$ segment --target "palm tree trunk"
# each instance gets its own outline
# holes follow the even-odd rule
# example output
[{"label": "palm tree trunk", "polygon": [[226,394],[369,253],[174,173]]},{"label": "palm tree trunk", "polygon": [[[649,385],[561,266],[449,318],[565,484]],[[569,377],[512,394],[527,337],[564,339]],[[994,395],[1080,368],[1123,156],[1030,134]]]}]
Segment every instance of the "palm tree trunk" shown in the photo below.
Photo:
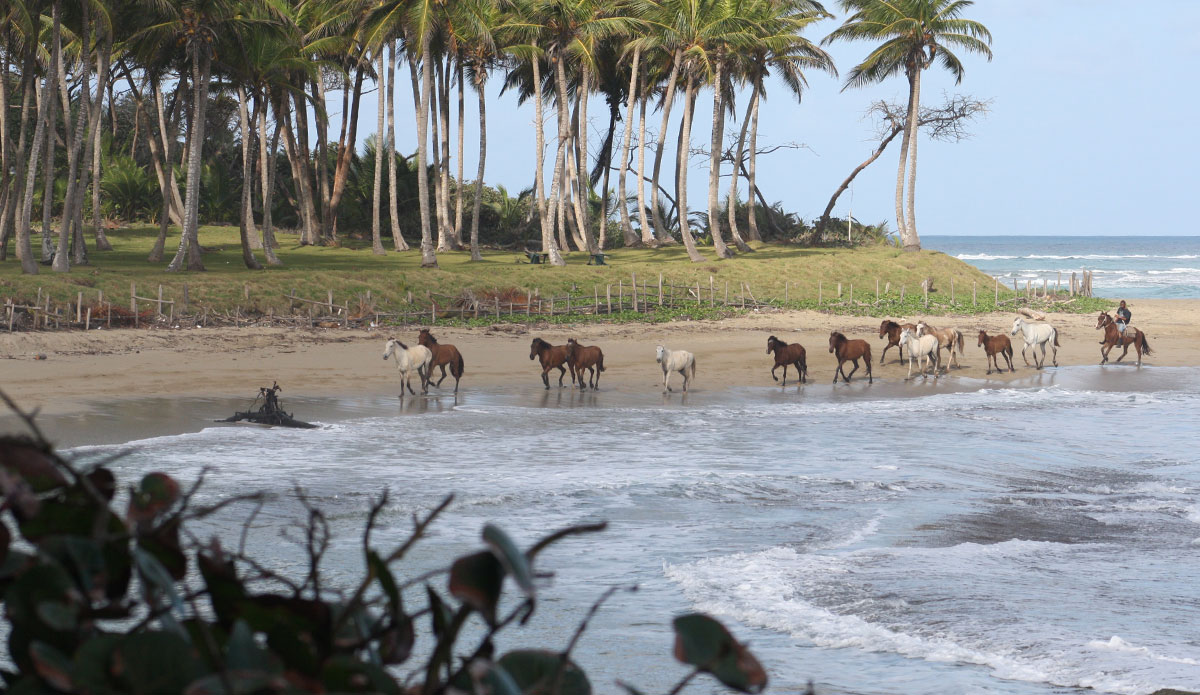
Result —
[{"label": "palm tree trunk", "polygon": [[[581,68],[580,84],[577,90],[578,118],[576,124],[577,160],[577,219],[581,234],[586,244],[586,249],[589,254],[595,253],[597,249],[596,239],[592,236],[590,221],[590,181],[588,169],[588,109],[592,75],[588,66],[584,64]],[[602,201],[607,192],[602,190],[601,195]]]},{"label": "palm tree trunk", "polygon": [[[51,239],[51,233],[54,192],[55,170],[54,164],[57,135],[57,93],[43,94],[43,98],[48,98],[51,102],[47,113],[46,136],[46,145],[43,165],[43,194],[41,244],[41,263],[48,264],[53,260],[54,250]],[[55,74],[55,92],[57,92],[57,87],[60,76],[52,64],[49,70]],[[64,115],[64,119],[69,120],[69,113]],[[68,122],[65,129],[69,129]]]},{"label": "palm tree trunk", "polygon": [[913,75],[911,91],[911,101],[907,126],[909,145],[908,160],[908,175],[906,209],[906,225],[908,238],[904,240],[904,250],[909,251],[919,251],[921,247],[915,219],[915,199],[919,114],[921,69],[915,69]]},{"label": "palm tree trunk", "polygon": [[747,203],[749,236],[752,241],[762,241],[757,219],[754,193],[757,189],[756,182],[757,133],[759,102],[761,97],[761,77],[755,81],[755,89],[751,99],[750,133],[749,169],[747,173],[748,189],[748,196]]},{"label": "palm tree trunk", "polygon": [[395,152],[395,130],[394,97],[396,77],[396,40],[392,40],[388,47],[388,70],[386,102],[386,136],[385,155],[387,159],[388,173],[390,225],[394,249],[398,251],[408,250],[409,246],[404,239],[401,232],[399,215],[396,153]]},{"label": "palm tree trunk", "polygon": [[332,242],[337,241],[337,214],[344,195],[350,172],[350,165],[357,141],[358,116],[361,102],[362,89],[365,73],[364,67],[360,64],[355,73],[351,95],[349,118],[344,120],[338,144],[338,156],[332,184],[332,190],[322,211],[324,220],[326,239]]},{"label": "palm tree trunk", "polygon": [[[95,247],[99,251],[108,251],[113,249],[106,236],[101,216],[101,165],[102,155],[100,131],[100,124],[104,90],[109,90],[111,104],[111,80],[110,67],[112,38],[110,33],[105,39],[97,60],[98,85],[97,90],[96,109],[93,120],[94,126],[92,134],[92,218],[94,226]],[[136,137],[132,140],[136,144]]]},{"label": "palm tree trunk", "polygon": [[251,124],[258,119],[258,112],[253,114],[253,121],[249,112],[248,99],[244,88],[240,84],[237,89],[239,108],[239,122],[242,145],[242,184],[239,232],[243,262],[248,269],[259,270],[263,268],[254,255],[249,240],[257,234],[254,224],[253,209],[253,182],[254,140],[251,131]]},{"label": "palm tree trunk", "polygon": [[275,155],[281,125],[276,124],[273,136],[269,144],[267,138],[267,113],[268,101],[265,97],[265,88],[261,95],[256,96],[258,118],[257,127],[259,140],[260,196],[262,207],[262,247],[268,265],[273,266],[283,265],[274,250],[277,245],[272,226],[272,216],[275,164]]},{"label": "palm tree trunk", "polygon": [[457,96],[457,145],[454,228],[453,238],[457,248],[462,248],[463,203],[463,193],[464,181],[463,177],[465,128],[465,98],[464,69],[461,59],[456,64]]},{"label": "palm tree trunk", "polygon": [[[25,158],[31,109],[36,89],[33,70],[34,62],[34,51],[27,51],[21,82],[22,102],[19,133],[15,153],[9,158],[15,163],[16,171],[9,181],[9,194],[4,207],[0,233],[0,261],[7,260],[9,235],[16,235],[16,211],[24,205],[23,194],[23,183],[27,162]],[[10,169],[6,165],[5,172]]]},{"label": "palm tree trunk", "polygon": [[751,250],[742,236],[737,222],[738,182],[742,160],[745,154],[745,145],[750,119],[750,110],[752,102],[757,96],[758,85],[756,81],[752,90],[751,98],[747,105],[747,110],[740,129],[731,174],[727,205],[727,220],[732,238],[739,249],[744,251]]},{"label": "palm tree trunk", "polygon": [[384,147],[384,133],[386,126],[386,108],[382,102],[386,97],[387,90],[386,77],[386,67],[384,63],[384,53],[381,46],[377,51],[377,92],[380,102],[377,109],[377,127],[375,145],[375,159],[372,202],[372,250],[374,255],[386,255],[382,242],[381,233],[382,184],[385,156]]},{"label": "palm tree trunk", "polygon": [[910,88],[909,101],[899,157],[894,201],[898,232],[903,245],[906,249],[909,244],[909,235],[903,207],[904,188],[910,138],[910,131],[907,124],[912,120],[912,85],[910,76]]},{"label": "palm tree trunk", "polygon": [[681,50],[677,49],[673,58],[671,70],[667,81],[666,92],[662,107],[663,116],[656,149],[651,185],[651,201],[650,205],[654,223],[654,229],[660,243],[671,243],[673,240],[667,230],[659,205],[659,186],[661,167],[670,115],[673,100],[681,61]]},{"label": "palm tree trunk", "polygon": [[[48,111],[52,102],[48,95],[54,87],[55,74],[48,70],[44,76],[41,97],[38,102],[35,130],[31,144],[28,162],[24,172],[25,178],[21,214],[16,226],[16,252],[24,274],[38,274],[38,268],[33,256],[30,239],[34,188],[37,177],[39,160],[43,144],[52,138],[47,127]],[[58,22],[59,4],[55,2],[53,12],[54,21]]]},{"label": "palm tree trunk", "polygon": [[167,269],[170,273],[180,271],[186,256],[187,270],[201,271],[205,269],[201,260],[198,239],[198,214],[200,191],[201,152],[204,140],[205,118],[211,56],[198,48],[191,48],[192,60],[193,97],[191,121],[189,125],[188,151],[188,164],[185,201],[185,217],[179,249]]},{"label": "palm tree trunk", "polygon": [[[81,69],[79,99],[74,131],[71,130],[69,97],[65,69],[65,62],[60,56],[57,66],[61,96],[63,104],[65,142],[68,156],[68,174],[57,247],[52,267],[55,272],[68,272],[72,261],[71,254],[72,228],[77,200],[82,198],[78,179],[80,161],[90,109],[90,97],[89,62],[85,54],[80,62]],[[89,40],[90,19],[88,15],[89,4],[85,3],[83,9],[82,33],[79,38],[82,52],[86,52]]]},{"label": "palm tree trunk", "polygon": [[442,185],[440,147],[441,142],[440,131],[441,112],[439,104],[441,100],[441,92],[440,88],[442,67],[438,61],[433,76],[433,91],[430,96],[430,111],[433,148],[431,154],[431,163],[434,175],[434,201],[436,213],[437,231],[437,252],[450,251],[444,203],[444,189]]},{"label": "palm tree trunk", "polygon": [[680,132],[680,144],[678,152],[677,196],[681,237],[692,262],[701,262],[706,259],[698,252],[688,224],[687,189],[687,178],[688,172],[687,161],[696,92],[695,78],[689,74],[685,95],[684,112]]},{"label": "palm tree trunk", "polygon": [[[535,116],[535,142],[536,152],[535,183],[536,195],[542,234],[542,251],[549,255],[549,260],[552,265],[560,266],[565,265],[554,238],[553,223],[549,210],[549,202],[545,194],[544,177],[545,150],[544,105],[540,69],[540,57],[536,54],[531,57],[533,80]],[[552,189],[551,199],[556,195]],[[557,179],[557,165],[555,177]]]},{"label": "palm tree trunk", "polygon": [[470,238],[471,261],[482,261],[478,238],[485,170],[487,143],[486,118],[486,100],[483,81],[485,73],[480,68],[475,79],[475,85],[478,97],[479,124],[479,150],[477,175],[475,185]]},{"label": "palm tree trunk", "polygon": [[[642,245],[639,237],[634,233],[628,208],[627,193],[627,176],[629,155],[633,130],[635,100],[638,100],[639,73],[641,50],[640,44],[635,50],[632,60],[626,110],[626,119],[622,144],[618,177],[618,202],[624,245],[630,247]],[[641,186],[641,168],[639,164],[639,190]]]},{"label": "palm tree trunk", "polygon": [[558,138],[554,170],[554,180],[551,186],[551,198],[557,206],[558,212],[556,216],[559,233],[559,241],[564,251],[568,249],[564,230],[565,226],[564,203],[567,192],[566,188],[568,183],[565,176],[565,158],[571,130],[569,123],[566,78],[564,60],[564,56],[558,55],[554,57],[556,104],[559,116],[557,134]]},{"label": "palm tree trunk", "polygon": [[576,147],[569,147],[565,163],[566,170],[567,189],[572,203],[571,214],[566,218],[574,239],[576,247],[579,251],[593,252],[592,242],[585,223],[581,220],[586,219],[582,208],[584,204],[582,199],[586,196],[585,190],[578,174],[579,170],[578,161],[578,148],[576,142]]},{"label": "palm tree trunk", "polygon": [[654,236],[654,227],[649,223],[644,193],[645,171],[646,112],[650,95],[644,94],[640,98],[638,119],[639,123],[638,152],[638,173],[636,187],[636,197],[639,221],[641,228],[641,244],[648,246],[658,246]]},{"label": "palm tree trunk", "polygon": [[421,234],[422,267],[437,267],[437,262],[432,243],[427,166],[428,156],[430,97],[433,91],[431,42],[433,33],[427,33],[422,42],[421,71],[421,93],[417,111],[418,129],[418,191],[421,222]]},{"label": "palm tree trunk", "polygon": [[[297,176],[300,183],[298,187],[298,200],[304,208],[301,218],[304,223],[301,245],[314,245],[323,240],[318,230],[318,212],[316,204],[317,186],[319,185],[323,203],[326,199],[325,192],[328,186],[326,173],[327,165],[323,143],[318,146],[316,171],[320,178],[319,182],[314,183],[314,172],[310,154],[307,101],[305,97],[299,94],[292,94],[291,99],[295,106],[295,137],[291,150],[292,160],[297,168]],[[317,119],[319,132],[323,129],[322,119]]]},{"label": "palm tree trunk", "polygon": [[726,245],[722,236],[719,201],[719,179],[724,120],[723,115],[723,60],[719,55],[715,61],[713,109],[710,148],[710,166],[708,188],[708,210],[709,226],[713,237],[714,249],[718,258],[729,258],[734,255]]}]

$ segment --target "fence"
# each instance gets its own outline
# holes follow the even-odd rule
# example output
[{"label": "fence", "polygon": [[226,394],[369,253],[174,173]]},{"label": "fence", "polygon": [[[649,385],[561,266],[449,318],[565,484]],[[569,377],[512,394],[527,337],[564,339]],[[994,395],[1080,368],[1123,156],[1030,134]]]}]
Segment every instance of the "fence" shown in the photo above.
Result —
[{"label": "fence", "polygon": [[[457,297],[427,292],[424,305],[415,303],[410,292],[405,303],[389,310],[369,290],[337,303],[332,289],[321,300],[300,296],[296,289],[280,296],[287,302],[287,313],[277,313],[273,304],[265,311],[243,312],[241,305],[219,311],[205,305],[190,307],[188,284],[183,284],[179,298],[165,298],[162,284],[152,296],[139,295],[136,283],[129,284],[128,309],[115,304],[101,291],[79,291],[73,301],[56,304],[39,288],[36,302],[20,305],[10,298],[3,304],[8,331],[123,327],[193,325],[273,326],[280,325],[332,328],[379,326],[386,322],[397,324],[432,324],[444,318],[534,321],[566,315],[609,315],[695,308],[757,309],[795,307],[834,309],[851,307],[887,309],[888,302],[906,302],[908,287],[902,284],[895,293],[891,284],[875,279],[874,288],[857,288],[853,284],[817,282],[816,298],[796,296],[790,281],[784,283],[782,296],[757,298],[749,282],[716,281],[713,275],[705,282],[683,285],[666,282],[660,273],[654,283],[631,273],[628,283],[622,278],[614,284],[593,285],[590,293],[579,289],[560,295],[544,295],[538,287],[505,296],[478,296],[468,291]],[[978,308],[980,293],[992,289],[994,306],[1027,304],[1034,299],[1065,300],[1080,296],[1092,296],[1092,272],[1071,273],[1064,289],[1062,273],[1054,285],[1044,278],[1040,288],[1028,279],[1023,288],[1015,278],[1012,282],[1012,295],[1001,302],[1001,280],[994,277],[991,289],[971,282],[969,307]],[[945,308],[966,307],[966,288],[958,289],[950,278],[948,292],[937,291],[929,278],[912,291],[921,291],[921,305],[927,310],[932,305]],[[243,296],[250,307],[251,287],[243,286]]]}]

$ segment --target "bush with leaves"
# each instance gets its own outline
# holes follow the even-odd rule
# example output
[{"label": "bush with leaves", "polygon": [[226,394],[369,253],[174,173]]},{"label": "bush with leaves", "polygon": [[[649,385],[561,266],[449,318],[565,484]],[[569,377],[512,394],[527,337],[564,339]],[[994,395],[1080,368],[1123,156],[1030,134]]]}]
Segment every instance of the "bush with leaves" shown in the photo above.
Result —
[{"label": "bush with leaves", "polygon": [[[388,499],[385,491],[369,509],[361,542],[367,571],[351,589],[337,590],[322,581],[322,559],[331,539],[324,515],[304,498],[307,565],[303,578],[288,578],[215,538],[203,542],[188,530],[188,524],[248,500],[260,509],[265,497],[250,493],[203,507],[192,503],[203,479],[186,488],[164,473],[148,473],[130,490],[124,516],[114,509],[119,483],[104,461],[84,469],[54,453],[32,418],[0,395],[28,425],[31,436],[0,435],[0,492],[5,496],[0,531],[0,585],[6,608],[9,671],[3,671],[5,693],[185,693],[195,695],[246,693],[462,693],[508,695],[588,695],[593,687],[571,654],[591,617],[618,588],[610,588],[592,606],[565,647],[496,652],[498,634],[526,623],[536,610],[540,552],[571,536],[603,530],[604,523],[566,528],[548,535],[523,551],[497,526],[484,526],[481,550],[458,558],[441,570],[404,579],[402,561],[451,503],[449,497],[423,517],[414,517],[412,533],[398,547],[384,551],[373,546],[372,530]],[[692,613],[675,619],[675,657],[693,668],[671,691],[677,694],[697,675],[707,673],[739,692],[757,693],[766,686],[766,675],[756,659],[715,619]]]}]

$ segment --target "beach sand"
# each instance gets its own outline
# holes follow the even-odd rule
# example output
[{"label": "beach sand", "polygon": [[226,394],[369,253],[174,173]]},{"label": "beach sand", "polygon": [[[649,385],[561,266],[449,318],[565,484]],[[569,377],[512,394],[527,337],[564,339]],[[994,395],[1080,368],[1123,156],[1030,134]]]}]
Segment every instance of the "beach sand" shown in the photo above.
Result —
[{"label": "beach sand", "polygon": [[[148,329],[0,334],[0,388],[24,408],[59,415],[81,412],[131,399],[207,398],[248,400],[260,386],[277,381],[285,388],[284,397],[376,396],[398,393],[398,377],[392,362],[381,360],[384,339],[393,333],[407,343],[416,343],[416,329],[376,331],[331,329],[233,328]],[[769,385],[773,357],[764,353],[768,334],[806,346],[810,381],[830,383],[837,363],[828,350],[828,333],[834,329],[871,342],[875,377],[895,382],[905,379],[908,363],[900,364],[894,347],[882,367],[877,364],[885,341],[876,334],[882,318],[914,321],[922,317],[846,317],[808,311],[757,313],[720,321],[677,322],[666,324],[496,326],[487,328],[436,328],[439,342],[458,345],[467,365],[461,388],[542,389],[539,364],[529,359],[530,342],[536,335],[558,345],[573,336],[585,345],[600,345],[606,356],[601,388],[658,392],[663,374],[654,359],[655,344],[692,351],[697,357],[696,390]],[[1147,366],[1200,366],[1200,300],[1139,300],[1133,306],[1135,325],[1146,333],[1155,355],[1145,359]],[[994,380],[997,384],[1031,375],[1020,357],[1021,341],[1014,337],[1016,373],[985,376],[985,357],[975,338],[980,327],[992,334],[1010,329],[1014,313],[967,317],[932,317],[931,324],[960,327],[966,337],[966,358],[950,375]],[[1050,322],[1060,329],[1059,365],[1096,365],[1100,358],[1095,315],[1051,315]],[[1112,368],[1125,369],[1136,359],[1132,348],[1124,363]],[[863,368],[853,378],[866,377]],[[452,388],[452,376],[442,386]]]}]

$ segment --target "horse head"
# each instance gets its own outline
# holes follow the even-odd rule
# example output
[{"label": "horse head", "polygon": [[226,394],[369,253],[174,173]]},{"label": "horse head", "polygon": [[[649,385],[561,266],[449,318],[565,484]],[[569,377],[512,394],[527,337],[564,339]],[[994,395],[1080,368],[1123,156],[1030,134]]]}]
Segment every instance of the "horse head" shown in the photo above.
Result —
[{"label": "horse head", "polygon": [[829,344],[829,352],[834,353],[838,345],[846,342],[845,336],[841,333],[833,330],[830,335]]},{"label": "horse head", "polygon": [[432,335],[429,329],[424,328],[420,330],[418,338],[418,344],[428,347],[437,344],[437,340]]},{"label": "horse head", "polygon": [[549,347],[548,343],[540,338],[533,338],[531,345],[530,360],[533,360],[541,351],[545,347]]},{"label": "horse head", "polygon": [[662,363],[664,361],[667,351],[665,347],[659,344],[656,348],[656,362]]},{"label": "horse head", "polygon": [[881,324],[878,335],[879,338],[882,338],[889,333],[890,330],[893,325],[896,325],[895,322],[888,320],[883,320]]},{"label": "horse head", "polygon": [[1108,313],[1102,311],[1099,315],[1097,320],[1097,324],[1095,328],[1098,330],[1102,329],[1108,325],[1112,320]]},{"label": "horse head", "polygon": [[978,334],[978,341],[977,346],[982,347],[985,343],[988,337],[986,331],[980,330]]},{"label": "horse head", "polygon": [[773,335],[768,338],[767,342],[767,346],[766,353],[769,354],[773,351],[778,349],[778,347],[782,346],[782,341],[780,341]]},{"label": "horse head", "polygon": [[[906,327],[901,330],[899,337],[899,344],[903,346],[908,345],[913,339],[912,330]],[[918,327],[917,331],[919,336],[922,324],[918,324]]]},{"label": "horse head", "polygon": [[403,349],[407,349],[405,345],[396,340],[393,336],[386,341],[385,350],[383,354],[383,359],[387,360],[389,356],[393,354],[398,346]]},{"label": "horse head", "polygon": [[573,361],[578,348],[581,347],[577,340],[573,338],[568,338],[565,348],[566,354],[568,359]]},{"label": "horse head", "polygon": [[915,336],[917,338],[921,337],[932,330],[930,326],[923,321],[919,321],[916,325]]},{"label": "horse head", "polygon": [[1019,332],[1023,330],[1025,323],[1021,317],[1017,316],[1014,320],[1012,328],[1009,334],[1015,336]]}]

